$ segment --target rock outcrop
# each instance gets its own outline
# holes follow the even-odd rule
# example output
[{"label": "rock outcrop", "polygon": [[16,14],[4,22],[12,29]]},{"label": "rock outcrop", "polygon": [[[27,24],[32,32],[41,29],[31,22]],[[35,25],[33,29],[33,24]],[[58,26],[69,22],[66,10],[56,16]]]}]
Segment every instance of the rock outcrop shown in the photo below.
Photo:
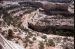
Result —
[{"label": "rock outcrop", "polygon": [[42,31],[47,30],[51,28],[52,30],[52,28],[61,29],[68,29],[73,30],[74,28],[73,29],[74,25],[74,19],[72,18],[65,18],[61,17],[63,15],[60,15],[60,18],[59,16],[52,15],[50,16],[42,14],[37,14],[33,17],[32,18],[29,22],[28,24],[30,28],[34,29],[35,30]]},{"label": "rock outcrop", "polygon": [[[43,4],[42,5],[42,7],[43,9],[48,11],[49,10],[61,10],[68,11],[68,9],[69,3],[56,3],[44,1],[43,1],[39,3]],[[62,7],[63,7],[63,8],[62,9]]]},{"label": "rock outcrop", "polygon": [[[35,14],[28,23],[30,28],[34,29],[35,30],[42,31],[47,30],[51,28],[52,30],[52,28],[61,29],[65,29],[74,30],[74,20],[73,17],[74,17],[73,14],[75,13],[68,10],[70,5],[72,4],[68,4],[64,3],[66,4],[62,3],[56,3],[46,2],[42,2],[43,7],[42,7],[45,11],[47,14],[51,14],[49,15],[42,14],[38,9],[38,12],[36,13]],[[74,9],[75,8],[70,8],[70,10]],[[51,4],[48,4],[49,3]],[[63,8],[62,9],[62,7],[63,7]],[[57,17],[57,15],[58,15],[58,16]],[[68,16],[68,17],[67,18],[67,16]],[[65,17],[66,17],[66,18],[65,19]],[[70,18],[69,19],[69,17],[70,17]]]}]

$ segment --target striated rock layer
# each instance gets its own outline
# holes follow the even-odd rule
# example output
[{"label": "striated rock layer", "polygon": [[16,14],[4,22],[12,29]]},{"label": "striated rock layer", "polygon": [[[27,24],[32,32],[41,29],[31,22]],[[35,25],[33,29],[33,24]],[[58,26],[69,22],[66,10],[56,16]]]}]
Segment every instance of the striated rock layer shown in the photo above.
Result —
[{"label": "striated rock layer", "polygon": [[[67,18],[66,20],[65,18],[54,18],[54,16],[44,16],[44,15],[37,15],[37,17],[35,17],[30,20],[29,23],[28,23],[30,28],[33,28],[34,30],[40,30],[43,31],[43,30],[50,29],[51,28],[52,29],[52,28],[56,28],[56,29],[70,29],[70,30],[73,30],[74,29],[74,19],[73,18]],[[54,19],[53,18],[54,18]]]}]

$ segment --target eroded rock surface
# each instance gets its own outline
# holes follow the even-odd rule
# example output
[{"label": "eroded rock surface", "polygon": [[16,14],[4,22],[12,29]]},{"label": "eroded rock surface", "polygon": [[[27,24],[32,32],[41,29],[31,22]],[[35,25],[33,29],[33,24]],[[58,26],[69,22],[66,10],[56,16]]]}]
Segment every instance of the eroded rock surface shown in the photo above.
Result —
[{"label": "eroded rock surface", "polygon": [[[74,32],[72,32],[74,28],[74,17],[73,15],[74,11],[73,13],[74,8],[72,4],[70,2],[69,7],[71,8],[68,8],[69,10],[65,12],[66,11],[58,10],[53,10],[51,11],[50,9],[49,13],[47,10],[47,13],[43,7],[43,9],[41,8],[37,8],[30,6],[26,6],[18,4],[19,5],[11,4],[13,5],[9,4],[0,4],[4,6],[0,6],[2,7],[1,9],[3,10],[0,10],[1,14],[0,12],[0,34],[2,34],[6,39],[11,41],[15,43],[20,45],[20,46],[25,48],[26,49],[74,49],[74,36],[73,38]],[[51,32],[55,30],[56,32]],[[47,33],[47,30],[49,34],[45,34]],[[65,15],[63,14],[60,13],[65,13]],[[68,31],[71,30],[70,32]],[[68,11],[68,15],[67,13]],[[55,35],[53,34],[55,33]],[[58,30],[60,31],[57,31]],[[65,31],[62,31],[63,30]],[[43,32],[44,31],[46,32]]]},{"label": "eroded rock surface", "polygon": [[63,18],[61,14],[59,18],[59,15],[55,16],[57,15],[52,15],[50,16],[42,14],[39,14],[35,13],[37,14],[33,17],[32,18],[29,22],[29,27],[30,27],[36,30],[40,30],[43,31],[50,28],[52,29],[52,27],[58,29],[73,29],[74,25],[74,19],[72,18]]}]

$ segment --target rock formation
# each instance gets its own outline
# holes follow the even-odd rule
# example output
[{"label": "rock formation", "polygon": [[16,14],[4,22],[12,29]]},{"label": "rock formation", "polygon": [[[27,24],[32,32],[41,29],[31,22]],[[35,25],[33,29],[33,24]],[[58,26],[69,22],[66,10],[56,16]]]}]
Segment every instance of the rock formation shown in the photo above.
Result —
[{"label": "rock formation", "polygon": [[[11,43],[13,48],[14,45],[11,42],[12,42],[18,44],[17,46],[15,45],[17,48],[18,46],[19,45],[24,48],[27,49],[74,49],[74,36],[73,38],[74,34],[74,2],[72,3],[71,4],[70,0],[49,0],[53,2],[43,1],[27,2],[25,2],[21,1],[23,2],[17,1],[19,2],[6,1],[2,3],[0,3],[1,7],[0,5],[0,33],[6,40],[9,44],[10,45]],[[3,43],[1,39],[4,39],[2,38],[0,38],[0,42],[1,42],[0,44]],[[10,42],[8,41],[12,41]],[[17,49],[16,47],[15,49]],[[21,3],[23,4],[20,4]],[[6,45],[7,47],[7,44]],[[1,35],[0,36],[1,37]]]},{"label": "rock formation", "polygon": [[[65,2],[65,4],[61,3],[57,4],[53,3],[48,4],[48,3],[47,1],[45,5],[45,3],[43,4],[43,8],[47,14],[51,14],[50,15],[46,15],[42,14],[38,9],[39,13],[37,12],[32,18],[29,22],[28,25],[29,23],[29,27],[35,30],[41,30],[42,31],[50,29],[49,28],[53,29],[51,28],[62,29],[75,29],[72,27],[74,27],[73,14],[75,14],[68,11],[69,3],[68,6]],[[71,15],[71,18],[68,18],[70,17]],[[71,8],[70,10],[72,10]],[[67,18],[65,18],[66,16]],[[63,8],[62,9],[62,7],[63,7]],[[64,17],[64,15],[65,15],[65,16]],[[67,16],[68,16],[68,17],[67,17]]]}]

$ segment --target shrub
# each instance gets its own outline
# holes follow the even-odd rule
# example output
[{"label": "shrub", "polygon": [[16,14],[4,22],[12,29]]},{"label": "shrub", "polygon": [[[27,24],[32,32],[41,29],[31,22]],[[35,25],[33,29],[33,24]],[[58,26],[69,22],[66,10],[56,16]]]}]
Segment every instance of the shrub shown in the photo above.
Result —
[{"label": "shrub", "polygon": [[26,42],[24,45],[25,49],[28,45]]},{"label": "shrub", "polygon": [[41,40],[39,43],[39,49],[44,49],[44,44]]},{"label": "shrub", "polygon": [[42,38],[45,39],[48,37],[45,35],[43,35]]},{"label": "shrub", "polygon": [[8,36],[5,38],[9,39],[13,38],[13,32],[10,28],[8,31]]},{"label": "shrub", "polygon": [[33,40],[36,40],[35,36],[34,38],[33,36]]},{"label": "shrub", "polygon": [[52,39],[49,39],[46,44],[48,46],[55,46],[55,44]]}]

